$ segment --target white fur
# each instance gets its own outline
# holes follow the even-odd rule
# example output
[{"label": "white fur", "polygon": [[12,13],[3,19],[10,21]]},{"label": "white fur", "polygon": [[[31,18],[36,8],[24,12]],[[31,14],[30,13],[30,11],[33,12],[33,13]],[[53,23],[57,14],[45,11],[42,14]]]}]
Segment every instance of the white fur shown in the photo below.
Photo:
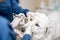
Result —
[{"label": "white fur", "polygon": [[60,12],[56,11],[52,12],[52,13],[48,15],[50,22],[49,27],[50,25],[50,36],[51,40],[55,39],[59,37],[60,37]]},{"label": "white fur", "polygon": [[11,23],[12,27],[13,27],[15,32],[21,37],[24,35],[22,35],[23,33],[16,28],[19,24],[25,17],[26,16],[22,13],[18,14],[20,15],[16,15],[16,16],[12,22]]}]

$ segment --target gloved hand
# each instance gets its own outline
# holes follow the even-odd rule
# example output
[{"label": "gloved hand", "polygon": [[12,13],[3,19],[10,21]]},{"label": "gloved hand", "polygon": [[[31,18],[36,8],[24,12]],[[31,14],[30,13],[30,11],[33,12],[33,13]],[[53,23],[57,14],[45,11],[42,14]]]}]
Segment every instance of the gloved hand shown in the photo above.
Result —
[{"label": "gloved hand", "polygon": [[23,37],[23,33],[17,29],[14,29],[14,31],[16,34],[16,36],[18,36],[22,38]]},{"label": "gloved hand", "polygon": [[30,25],[26,27],[24,34],[25,36],[25,34],[29,34],[31,37],[32,33],[32,29],[31,25]]},{"label": "gloved hand", "polygon": [[24,34],[22,40],[30,40],[31,38],[31,34],[32,34],[31,30],[31,26],[29,25],[26,29]]},{"label": "gloved hand", "polygon": [[18,25],[21,21],[21,19],[22,21],[25,17],[23,13],[18,14],[20,15],[16,15],[16,16],[12,22],[12,24],[11,22],[12,27],[17,27]]}]

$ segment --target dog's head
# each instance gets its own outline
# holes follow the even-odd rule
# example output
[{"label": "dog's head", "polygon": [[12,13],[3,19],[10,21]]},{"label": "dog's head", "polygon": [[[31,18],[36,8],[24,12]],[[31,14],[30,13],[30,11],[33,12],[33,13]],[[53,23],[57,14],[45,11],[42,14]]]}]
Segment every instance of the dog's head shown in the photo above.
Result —
[{"label": "dog's head", "polygon": [[[34,38],[40,39],[45,36],[44,35],[47,33],[47,30],[48,30],[48,24],[49,24],[49,20],[48,17],[45,14],[37,13],[27,16],[27,18],[22,21],[22,22],[19,23],[24,25],[24,26],[22,26],[22,29],[25,30],[26,27],[29,27],[28,25],[30,25],[31,24],[31,27],[32,27],[32,37],[34,39]],[[27,20],[27,21],[26,20]],[[26,22],[25,21],[26,21]],[[30,22],[30,23],[29,23]]]}]

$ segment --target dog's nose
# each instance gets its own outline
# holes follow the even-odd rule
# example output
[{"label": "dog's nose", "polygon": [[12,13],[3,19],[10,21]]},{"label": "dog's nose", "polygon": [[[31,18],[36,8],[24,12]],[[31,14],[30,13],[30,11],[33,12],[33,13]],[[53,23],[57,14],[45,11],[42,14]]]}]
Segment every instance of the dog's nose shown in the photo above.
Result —
[{"label": "dog's nose", "polygon": [[25,32],[25,28],[21,28],[21,31],[24,32]]}]

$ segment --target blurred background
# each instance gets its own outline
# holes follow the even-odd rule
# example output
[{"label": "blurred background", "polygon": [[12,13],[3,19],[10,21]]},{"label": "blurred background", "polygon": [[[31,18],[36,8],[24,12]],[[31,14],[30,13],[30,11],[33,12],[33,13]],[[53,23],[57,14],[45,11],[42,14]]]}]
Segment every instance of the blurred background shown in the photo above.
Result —
[{"label": "blurred background", "polygon": [[43,8],[46,9],[55,9],[55,7],[59,8],[60,10],[60,0],[19,0],[20,4],[20,6],[24,7],[22,8],[27,8],[33,11],[40,8],[43,9]]}]

